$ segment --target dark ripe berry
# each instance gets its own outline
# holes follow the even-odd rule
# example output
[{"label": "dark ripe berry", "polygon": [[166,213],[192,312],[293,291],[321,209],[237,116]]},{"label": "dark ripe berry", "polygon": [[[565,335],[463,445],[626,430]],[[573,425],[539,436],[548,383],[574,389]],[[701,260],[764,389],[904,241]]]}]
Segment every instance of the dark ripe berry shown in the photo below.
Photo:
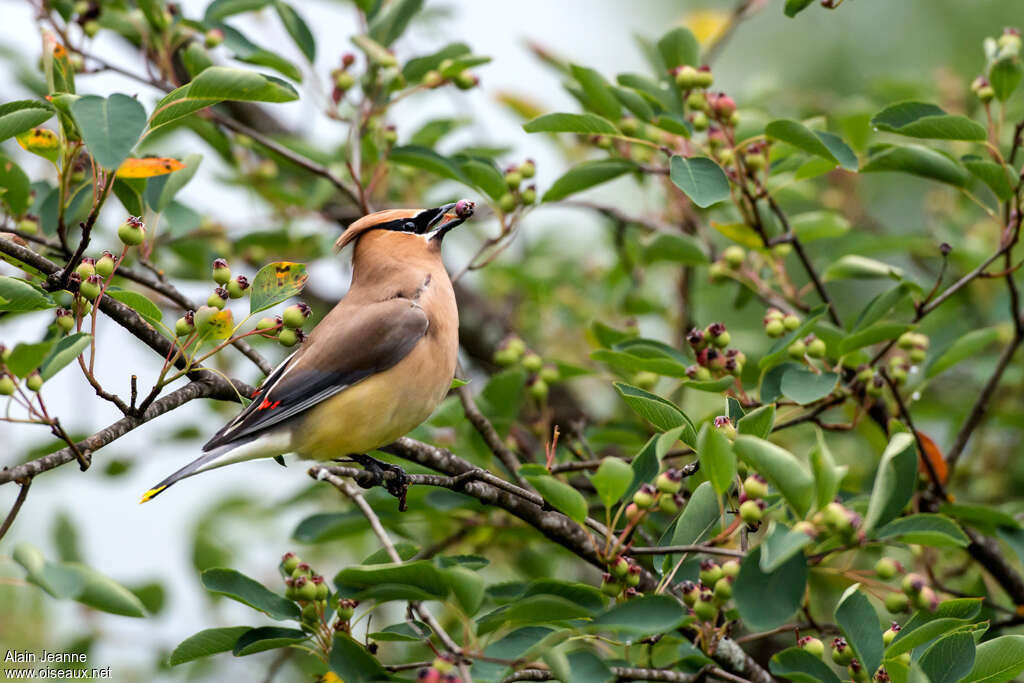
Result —
[{"label": "dark ripe berry", "polygon": [[695,349],[703,349],[705,345],[705,332],[697,328],[694,328],[689,331],[686,338],[688,343]]},{"label": "dark ripe berry", "polygon": [[306,303],[299,302],[285,309],[282,314],[282,320],[285,327],[292,328],[300,328],[305,322],[312,312],[310,307]]},{"label": "dark ripe berry", "polygon": [[356,58],[354,54],[350,52],[346,52],[341,56],[341,61],[343,68],[347,68],[354,64]]},{"label": "dark ripe berry", "polygon": [[475,210],[475,202],[461,198],[456,204],[454,210],[457,217],[464,219],[471,217]]}]

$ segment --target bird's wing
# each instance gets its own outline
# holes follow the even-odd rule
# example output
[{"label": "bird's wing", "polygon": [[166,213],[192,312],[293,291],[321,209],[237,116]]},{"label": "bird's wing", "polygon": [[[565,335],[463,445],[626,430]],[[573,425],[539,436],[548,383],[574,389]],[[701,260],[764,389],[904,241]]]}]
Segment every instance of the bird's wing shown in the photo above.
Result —
[{"label": "bird's wing", "polygon": [[301,349],[286,360],[271,374],[254,395],[254,400],[237,416],[204,445],[203,450],[207,451],[266,430],[300,414],[317,404],[370,376],[391,368],[409,353],[427,331],[428,319],[423,309],[410,299],[394,298],[385,301],[354,307],[339,307],[316,327]]}]

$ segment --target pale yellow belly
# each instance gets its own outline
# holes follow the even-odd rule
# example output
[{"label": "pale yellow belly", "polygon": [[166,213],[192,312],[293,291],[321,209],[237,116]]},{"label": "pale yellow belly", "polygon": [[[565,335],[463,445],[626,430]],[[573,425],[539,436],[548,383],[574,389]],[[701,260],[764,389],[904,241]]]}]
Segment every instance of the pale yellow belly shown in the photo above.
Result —
[{"label": "pale yellow belly", "polygon": [[393,368],[363,380],[312,409],[296,427],[293,436],[296,451],[304,457],[323,460],[341,457],[353,453],[365,453],[389,443],[406,434],[428,418],[447,392],[454,370],[454,363],[432,359],[433,368],[424,368],[426,346],[422,344]]}]

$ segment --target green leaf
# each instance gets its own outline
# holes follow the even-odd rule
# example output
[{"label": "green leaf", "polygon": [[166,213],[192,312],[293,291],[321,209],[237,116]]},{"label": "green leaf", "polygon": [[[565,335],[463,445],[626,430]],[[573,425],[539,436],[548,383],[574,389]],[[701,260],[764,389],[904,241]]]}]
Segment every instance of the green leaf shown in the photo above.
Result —
[{"label": "green leaf", "polygon": [[195,175],[203,158],[201,153],[193,153],[184,158],[184,168],[165,175],[153,177],[147,182],[145,195],[147,204],[157,212],[164,212],[172,202],[177,194]]},{"label": "green leaf", "polygon": [[846,466],[837,466],[825,440],[820,430],[817,434],[816,445],[811,451],[809,457],[815,482],[816,502],[818,509],[823,508],[837,496],[841,481],[848,469]]},{"label": "green leaf", "polygon": [[388,5],[386,10],[380,12],[374,16],[369,26],[369,33],[372,38],[383,46],[388,47],[402,35],[412,19],[423,8],[424,0],[397,0]]},{"label": "green leaf", "polygon": [[859,315],[853,326],[853,331],[858,331],[870,326],[884,317],[908,295],[915,286],[905,281],[892,288],[874,297]]},{"label": "green leaf", "polygon": [[1007,169],[1003,166],[994,162],[983,160],[975,156],[966,156],[960,159],[969,172],[988,186],[1000,201],[1006,201],[1013,195],[1013,188],[1011,184],[1011,180],[1008,176]]},{"label": "green leaf", "polygon": [[146,126],[146,113],[142,105],[135,99],[126,95],[116,93],[107,98],[91,95],[84,96],[76,100],[71,106],[71,111],[85,143],[90,153],[99,165],[109,170],[116,170],[130,154]]},{"label": "green leaf", "polygon": [[685,609],[676,599],[663,595],[646,595],[638,598],[614,605],[591,621],[588,630],[629,634],[633,639],[673,630],[685,621],[687,615]]},{"label": "green leaf", "polygon": [[[690,545],[700,543],[707,539],[719,523],[721,519],[718,498],[709,482],[702,482],[693,492],[676,522],[669,545]],[[676,563],[681,556],[673,556],[672,564]]]},{"label": "green leaf", "polygon": [[308,278],[305,265],[300,263],[283,261],[268,264],[259,271],[253,280],[250,290],[250,315],[267,309],[299,294],[302,290]]},{"label": "green leaf", "polygon": [[956,632],[939,639],[922,654],[918,662],[920,667],[931,683],[957,683],[973,669],[976,652],[976,647],[973,635],[969,632]]},{"label": "green leaf", "polygon": [[997,59],[989,68],[988,79],[994,90],[997,98],[1002,102],[1006,102],[1019,85],[1024,74],[1020,63],[1020,59],[1016,54]]},{"label": "green leaf", "polygon": [[51,309],[57,306],[50,294],[37,285],[22,279],[6,276],[0,276],[0,311],[17,312],[22,312]]},{"label": "green leaf", "polygon": [[171,667],[215,654],[232,650],[240,637],[245,633],[253,629],[248,626],[237,626],[206,629],[195,634],[182,641],[171,653],[168,663]]},{"label": "green leaf", "polygon": [[447,158],[428,148],[411,145],[394,147],[388,157],[389,161],[405,166],[422,169],[439,176],[467,184],[471,184],[459,165]]},{"label": "green leaf", "polygon": [[476,572],[463,566],[456,566],[446,569],[452,591],[464,613],[469,616],[474,615],[479,609],[485,596],[485,587],[483,578]]},{"label": "green leaf", "polygon": [[617,458],[611,457],[605,457],[596,471],[590,476],[590,480],[605,507],[610,509],[626,493],[633,481],[633,471],[629,464]]},{"label": "green leaf", "polygon": [[158,102],[151,116],[149,124],[151,131],[209,106],[225,100],[271,102],[284,102],[296,100],[299,96],[291,85],[279,79],[242,69],[214,66],[204,70],[192,81],[174,90]]},{"label": "green leaf", "polygon": [[684,27],[677,27],[666,34],[657,42],[657,48],[665,68],[671,70],[682,65],[698,66],[700,58],[700,46],[692,32]]},{"label": "green leaf", "polygon": [[918,611],[905,623],[895,639],[886,649],[886,657],[891,658],[914,649],[958,628],[970,626],[980,612],[982,604],[982,598],[963,598],[941,602],[935,612],[927,611]]},{"label": "green leaf", "polygon": [[962,140],[982,141],[986,139],[986,128],[980,124],[963,116],[950,115],[934,104],[914,101],[908,101],[889,106],[871,118],[871,125],[877,129],[911,137],[931,139]]},{"label": "green leaf", "polygon": [[55,344],[40,365],[39,370],[43,380],[48,380],[77,358],[90,344],[92,337],[88,332],[78,332],[62,338]]},{"label": "green leaf", "polygon": [[630,112],[643,121],[651,121],[655,116],[654,110],[644,97],[631,90],[615,86],[610,86],[611,90],[620,103],[627,108]]},{"label": "green leaf", "polygon": [[590,108],[601,117],[611,120],[618,120],[621,113],[621,107],[610,86],[607,82],[596,70],[586,67],[573,64],[570,68],[572,75],[580,85]]},{"label": "green leaf", "polygon": [[301,630],[278,627],[261,627],[251,629],[240,636],[233,648],[234,656],[239,657],[300,643],[308,639],[308,635]]},{"label": "green leaf", "polygon": [[[485,647],[484,654],[488,658],[506,661],[512,661],[520,658],[554,631],[549,627],[527,626],[516,630]],[[501,680],[508,669],[507,665],[478,659],[474,662],[471,672],[474,680],[483,680],[496,681]]]},{"label": "green leaf", "polygon": [[674,135],[678,135],[686,138],[690,138],[693,132],[691,123],[680,116],[672,114],[664,114],[656,117],[652,122],[655,127],[668,132]]},{"label": "green leaf", "polygon": [[444,570],[440,569],[427,559],[409,562],[351,566],[339,571],[334,580],[336,584],[361,589],[390,584],[412,586],[435,599],[442,600],[450,594],[450,581]]},{"label": "green leaf", "polygon": [[932,179],[962,188],[968,181],[968,172],[955,161],[935,150],[917,145],[893,146],[882,146],[873,153],[861,169],[863,173],[892,171],[906,173]]},{"label": "green leaf", "polygon": [[223,19],[237,14],[249,12],[261,9],[269,4],[271,0],[214,0],[207,7],[204,13],[204,21],[211,24],[217,23]]},{"label": "green leaf", "polygon": [[774,675],[799,683],[840,683],[840,679],[835,674],[820,658],[798,647],[790,647],[772,656],[770,663],[770,670]]},{"label": "green leaf", "polygon": [[894,340],[907,331],[913,329],[912,325],[888,322],[881,322],[862,329],[847,336],[840,342],[837,353],[841,356],[861,348],[882,342]]},{"label": "green leaf", "polygon": [[670,167],[670,177],[673,183],[699,207],[706,208],[718,202],[729,198],[729,180],[717,163],[706,157],[696,157],[686,158],[676,155],[671,158]]},{"label": "green leaf", "polygon": [[776,412],[776,408],[774,403],[761,406],[743,416],[737,423],[737,429],[740,434],[745,434],[761,438],[766,438],[771,433],[774,423]]},{"label": "green leaf", "polygon": [[925,377],[929,379],[938,375],[964,360],[978,357],[988,347],[1002,338],[1007,330],[1000,326],[972,330],[959,337],[930,363],[925,373]]},{"label": "green leaf", "polygon": [[8,139],[42,124],[54,115],[55,111],[52,106],[45,102],[34,100],[17,100],[0,104],[0,141]]},{"label": "green leaf", "polygon": [[852,584],[843,594],[835,610],[834,616],[847,641],[866,671],[874,672],[882,663],[884,648],[878,616],[868,599],[860,589],[860,584]]},{"label": "green leaf", "polygon": [[498,200],[509,190],[502,175],[493,162],[476,159],[468,159],[460,162],[461,171],[472,184],[483,191],[493,200]]},{"label": "green leaf", "polygon": [[937,547],[967,547],[969,540],[967,536],[959,526],[949,518],[939,514],[930,514],[922,513],[896,519],[875,531],[873,536],[879,539],[898,538],[907,543],[913,543]]},{"label": "green leaf", "polygon": [[158,306],[147,297],[139,292],[117,289],[107,289],[105,295],[122,303],[134,310],[144,319],[155,327],[162,319],[162,313]]},{"label": "green leaf", "polygon": [[525,624],[557,623],[591,616],[592,612],[570,600],[556,595],[539,594],[518,599],[514,602],[499,608],[477,619],[477,635],[483,636],[500,628]]},{"label": "green leaf", "polygon": [[784,14],[788,17],[792,18],[812,4],[814,0],[786,0],[784,8]]},{"label": "green leaf", "polygon": [[1024,671],[1024,635],[1006,635],[984,642],[977,646],[973,667],[964,679],[962,683],[1002,683],[1013,680]]},{"label": "green leaf", "polygon": [[918,462],[916,445],[912,434],[901,432],[893,436],[883,454],[878,469],[864,520],[863,530],[866,534],[896,518],[910,500],[916,487]]},{"label": "green leaf", "polygon": [[660,232],[644,245],[643,258],[646,263],[665,261],[687,265],[703,265],[709,262],[708,257],[700,243],[696,238],[686,234]]},{"label": "green leaf", "polygon": [[22,343],[17,344],[6,361],[7,369],[17,377],[23,378],[39,367],[50,351],[55,342],[51,340],[32,344]]},{"label": "green leaf", "polygon": [[587,515],[587,503],[582,494],[574,488],[550,475],[541,465],[525,465],[520,468],[521,474],[540,494],[546,502],[578,523],[583,524]]},{"label": "green leaf", "polygon": [[611,122],[599,116],[588,113],[581,114],[565,113],[552,113],[539,116],[523,125],[523,129],[529,133],[557,133],[564,132],[588,135],[600,134],[609,135],[616,135],[620,132]]},{"label": "green leaf", "polygon": [[369,639],[380,642],[420,642],[423,638],[422,634],[429,634],[432,632],[428,625],[418,621],[414,621],[419,631],[418,631],[411,626],[408,622],[402,622],[387,627],[380,631],[368,634]]},{"label": "green leaf", "polygon": [[367,683],[391,680],[388,674],[378,660],[368,653],[366,649],[346,633],[335,633],[331,648],[329,662],[330,670],[346,683]]},{"label": "green leaf", "polygon": [[686,376],[686,366],[666,358],[654,358],[640,357],[627,353],[605,349],[598,349],[589,355],[594,360],[603,363],[624,373],[635,373],[641,371],[654,372],[661,375],[681,378]]},{"label": "green leaf", "polygon": [[795,531],[778,522],[772,522],[770,527],[761,545],[760,568],[762,572],[771,573],[795,555],[801,552],[803,548],[812,543],[813,539],[802,531]]},{"label": "green leaf", "polygon": [[630,161],[619,159],[602,159],[584,162],[573,167],[555,181],[542,197],[542,202],[558,201],[578,192],[611,180],[624,174],[636,170],[636,165]]},{"label": "green leaf", "polygon": [[31,192],[31,183],[26,173],[16,164],[11,160],[0,155],[0,202],[7,207],[8,213],[15,217],[23,215],[30,206]]},{"label": "green leaf", "polygon": [[835,238],[843,235],[849,230],[851,226],[848,220],[837,211],[811,211],[795,215],[790,218],[790,224],[793,231],[804,243],[820,239]]},{"label": "green leaf", "polygon": [[998,527],[1006,527],[1012,529],[1020,529],[1020,524],[1014,516],[987,505],[974,505],[945,503],[939,507],[939,512],[980,529],[986,533],[995,533]]},{"label": "green leaf", "polygon": [[204,586],[208,591],[225,596],[265,613],[274,620],[300,619],[300,612],[296,604],[271,591],[260,583],[230,568],[213,568],[202,572],[201,579]]},{"label": "green leaf", "polygon": [[853,152],[839,137],[832,134],[811,130],[798,121],[787,119],[771,121],[765,128],[766,136],[786,143],[808,153],[842,166],[845,170],[856,171],[858,165],[856,156]]},{"label": "green leaf", "polygon": [[681,410],[668,400],[639,388],[620,382],[614,382],[614,386],[626,402],[636,413],[663,431],[677,427],[687,425],[696,433],[691,421]]},{"label": "green leaf", "polygon": [[310,62],[314,62],[316,55],[316,46],[315,39],[307,24],[291,5],[278,0],[274,4],[275,9],[285,28],[297,46]]},{"label": "green leaf", "polygon": [[698,451],[700,462],[700,469],[708,478],[718,495],[724,494],[730,487],[736,475],[736,457],[727,438],[711,424],[705,423],[698,437]]},{"label": "green leaf", "polygon": [[464,43],[459,42],[447,45],[435,53],[428,55],[411,59],[403,66],[403,75],[407,81],[414,83],[420,81],[429,71],[437,69],[443,61],[449,59],[453,60],[471,53],[470,47]]},{"label": "green leaf", "polygon": [[788,367],[781,377],[780,388],[783,395],[802,405],[811,403],[827,396],[835,389],[839,379],[839,374],[832,372],[826,372],[816,373],[802,366]]},{"label": "green leaf", "polygon": [[743,560],[733,588],[733,596],[737,609],[747,628],[753,631],[768,630],[784,624],[794,615],[801,605],[806,587],[808,571],[806,559],[802,553],[796,554],[772,572],[763,572],[760,567],[761,545],[748,552]]},{"label": "green leaf", "polygon": [[[225,24],[218,25],[224,34],[224,44],[233,54],[234,59],[254,65],[268,67],[297,82],[302,82],[302,72],[296,64],[276,53],[252,42],[241,32]],[[200,74],[205,73],[205,68]]]},{"label": "green leaf", "polygon": [[837,280],[854,279],[876,279],[885,278],[900,279],[903,275],[902,269],[870,258],[852,254],[848,254],[841,257],[829,265],[821,276],[824,282]]},{"label": "green leaf", "polygon": [[809,509],[814,499],[814,480],[804,465],[790,452],[765,440],[747,435],[739,435],[734,442],[733,448],[737,455],[757,472],[766,478],[770,484],[776,488],[793,508],[799,517],[803,517]]}]

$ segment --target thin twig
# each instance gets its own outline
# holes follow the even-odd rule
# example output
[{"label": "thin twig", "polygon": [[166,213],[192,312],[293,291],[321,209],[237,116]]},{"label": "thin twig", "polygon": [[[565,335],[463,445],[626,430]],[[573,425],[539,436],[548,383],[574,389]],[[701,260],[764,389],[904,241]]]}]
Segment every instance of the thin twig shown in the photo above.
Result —
[{"label": "thin twig", "polygon": [[28,491],[31,485],[31,479],[26,479],[21,482],[19,492],[15,502],[0,528],[0,539],[1,541],[12,525],[27,497]]}]

